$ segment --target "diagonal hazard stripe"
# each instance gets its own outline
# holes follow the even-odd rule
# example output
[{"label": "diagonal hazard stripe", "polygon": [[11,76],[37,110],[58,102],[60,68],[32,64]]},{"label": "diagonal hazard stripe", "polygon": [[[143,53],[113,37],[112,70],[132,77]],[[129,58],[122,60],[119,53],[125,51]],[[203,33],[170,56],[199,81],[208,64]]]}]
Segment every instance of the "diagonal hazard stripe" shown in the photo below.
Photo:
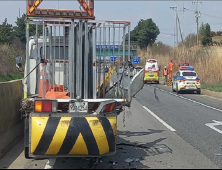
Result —
[{"label": "diagonal hazard stripe", "polygon": [[33,154],[37,147],[42,136],[47,124],[49,118],[47,117],[32,117],[31,120],[31,126],[32,124],[31,131],[31,154]]},{"label": "diagonal hazard stripe", "polygon": [[42,136],[40,141],[35,151],[34,150],[34,155],[45,155],[52,141],[57,128],[61,118],[51,117],[50,117],[48,121],[45,129]]},{"label": "diagonal hazard stripe", "polygon": [[69,154],[70,155],[88,155],[88,150],[85,142],[81,133],[80,133],[78,138],[77,139],[77,140],[73,148]]},{"label": "diagonal hazard stripe", "polygon": [[117,117],[108,117],[108,119],[112,127],[114,134],[115,138],[117,135]]},{"label": "diagonal hazard stripe", "polygon": [[59,124],[56,130],[55,134],[51,143],[46,153],[46,155],[54,155],[58,154],[59,151],[63,143],[65,138],[70,124],[71,118],[72,117],[62,117],[60,120]]},{"label": "diagonal hazard stripe", "polygon": [[116,148],[116,142],[114,134],[113,129],[109,121],[106,117],[100,117],[99,119],[104,129],[107,139],[109,146],[109,152],[115,152]]},{"label": "diagonal hazard stripe", "polygon": [[70,153],[71,153],[72,150],[77,141],[78,138],[81,133],[83,138],[83,139],[87,147],[89,156],[90,155],[99,155],[99,152],[97,144],[95,138],[89,125],[86,119],[84,118],[79,117],[77,118],[72,118],[71,122],[70,123],[69,129],[67,133],[66,137],[60,150],[58,154],[61,155],[66,155]]},{"label": "diagonal hazard stripe", "polygon": [[102,126],[97,117],[88,117],[86,118],[89,124],[94,136],[97,143],[97,147],[98,145],[100,155],[102,155],[108,153],[109,153],[109,147],[108,142],[106,136],[106,135]]}]

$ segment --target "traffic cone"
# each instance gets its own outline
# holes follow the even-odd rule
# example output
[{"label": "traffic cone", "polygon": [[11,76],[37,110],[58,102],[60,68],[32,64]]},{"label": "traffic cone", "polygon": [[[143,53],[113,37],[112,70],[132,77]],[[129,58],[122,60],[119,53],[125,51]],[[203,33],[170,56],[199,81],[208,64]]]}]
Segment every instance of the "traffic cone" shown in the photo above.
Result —
[{"label": "traffic cone", "polygon": [[43,63],[42,66],[40,77],[39,90],[39,97],[42,98],[43,97],[42,94],[44,88],[43,85],[43,75],[44,77],[45,75],[45,80],[44,85],[46,90],[45,93],[46,95],[46,93],[49,89],[49,84],[48,75],[46,71],[45,74],[44,76],[43,74]]}]

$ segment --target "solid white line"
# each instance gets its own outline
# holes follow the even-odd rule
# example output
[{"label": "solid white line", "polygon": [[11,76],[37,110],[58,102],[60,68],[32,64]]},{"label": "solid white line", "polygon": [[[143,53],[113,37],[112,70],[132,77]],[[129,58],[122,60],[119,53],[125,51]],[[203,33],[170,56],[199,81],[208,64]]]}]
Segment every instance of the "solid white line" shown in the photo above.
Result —
[{"label": "solid white line", "polygon": [[54,164],[55,166],[56,160],[57,159],[49,159],[47,163],[46,164],[45,168],[43,169],[53,169]]},{"label": "solid white line", "polygon": [[147,111],[160,122],[167,128],[173,132],[177,131],[176,130],[170,126],[156,115],[150,110],[145,106],[142,107]]}]

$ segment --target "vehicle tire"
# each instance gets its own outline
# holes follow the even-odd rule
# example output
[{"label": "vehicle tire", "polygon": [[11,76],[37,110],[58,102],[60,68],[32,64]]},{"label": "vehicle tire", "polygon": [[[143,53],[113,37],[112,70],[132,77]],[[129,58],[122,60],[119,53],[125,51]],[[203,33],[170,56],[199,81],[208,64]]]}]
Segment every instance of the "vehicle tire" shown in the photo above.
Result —
[{"label": "vehicle tire", "polygon": [[172,92],[176,92],[173,88],[173,84],[172,87]]},{"label": "vehicle tire", "polygon": [[157,84],[160,84],[158,80]]},{"label": "vehicle tire", "polygon": [[201,94],[201,90],[197,91],[197,94],[200,95]]},{"label": "vehicle tire", "polygon": [[25,147],[25,158],[27,159],[31,159],[29,156],[29,147]]},{"label": "vehicle tire", "polygon": [[178,86],[177,84],[176,89],[177,94],[180,94],[180,91],[178,90]]}]

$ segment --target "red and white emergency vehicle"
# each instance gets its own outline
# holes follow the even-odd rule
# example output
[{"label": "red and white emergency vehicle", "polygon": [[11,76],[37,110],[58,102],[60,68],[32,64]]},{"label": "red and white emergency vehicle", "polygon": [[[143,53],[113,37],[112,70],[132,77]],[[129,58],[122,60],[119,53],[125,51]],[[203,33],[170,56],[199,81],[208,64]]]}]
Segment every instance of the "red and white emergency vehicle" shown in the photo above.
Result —
[{"label": "red and white emergency vehicle", "polygon": [[148,59],[146,62],[145,69],[145,73],[144,82],[155,82],[159,84],[159,73],[160,69],[158,65],[158,63],[156,59]]}]

